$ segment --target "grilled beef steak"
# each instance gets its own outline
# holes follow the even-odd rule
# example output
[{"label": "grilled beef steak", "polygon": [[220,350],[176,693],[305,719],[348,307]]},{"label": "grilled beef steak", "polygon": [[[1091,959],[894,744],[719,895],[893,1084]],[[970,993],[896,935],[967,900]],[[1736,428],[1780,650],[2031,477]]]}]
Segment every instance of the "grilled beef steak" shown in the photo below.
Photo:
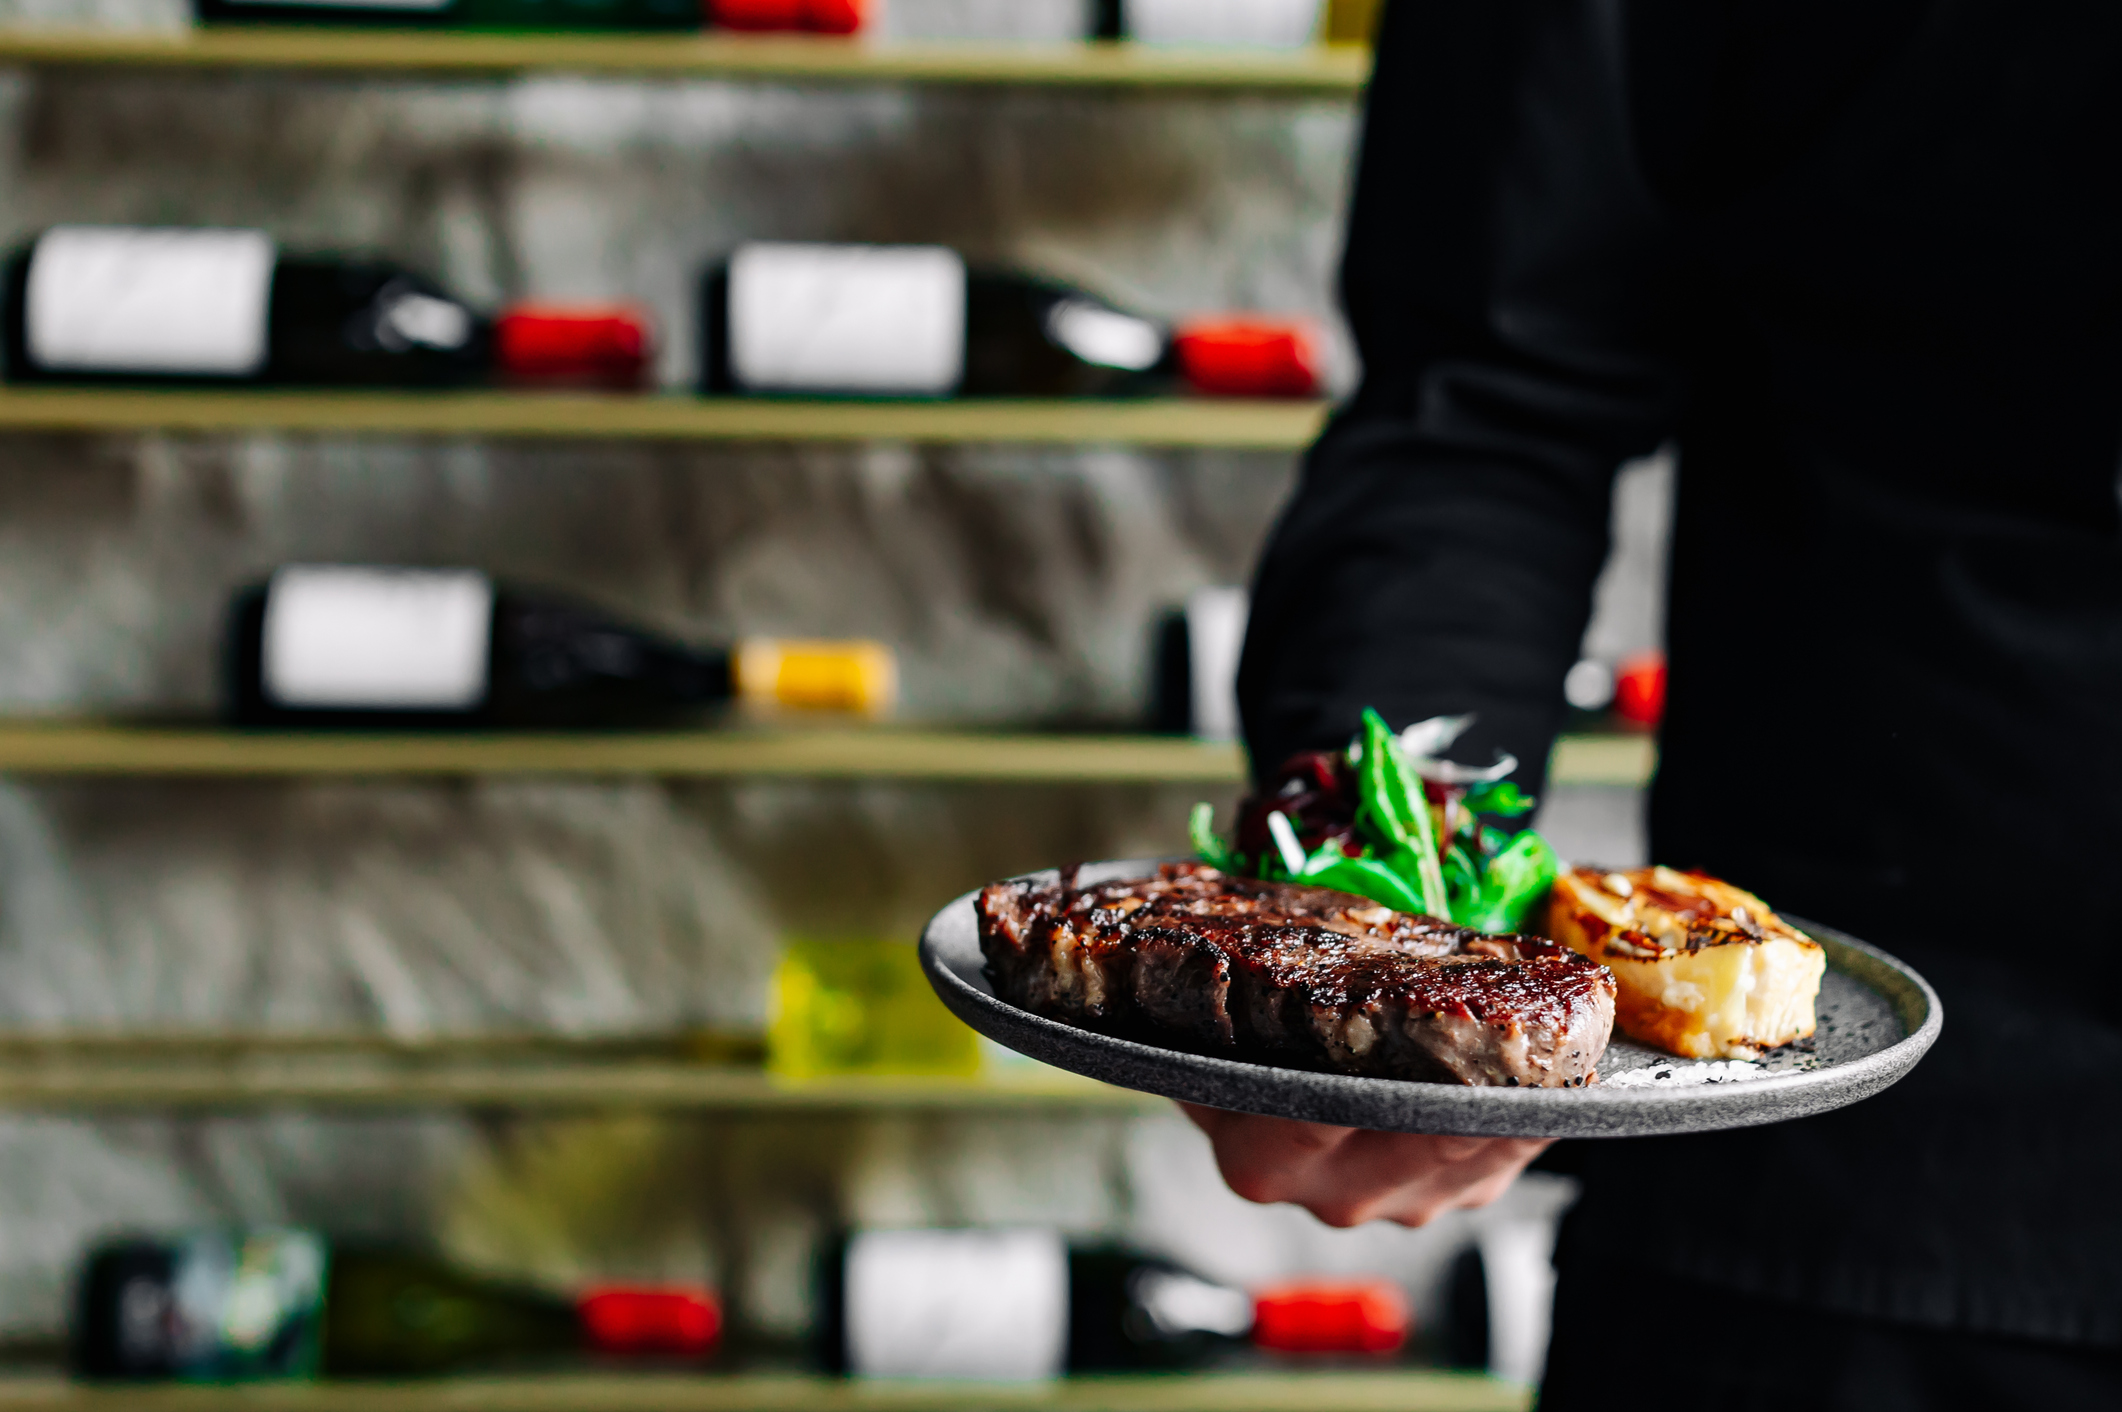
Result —
[{"label": "grilled beef steak", "polygon": [[1200,864],[1167,864],[1152,878],[1079,886],[1072,871],[992,885],[978,898],[979,930],[989,978],[1001,998],[1032,1012],[1073,1025],[1234,1058],[1372,1076],[1473,1085],[1576,1086],[1592,1080],[1614,1023],[1615,984],[1609,972],[1559,945],[1533,938],[1488,936],[1336,891],[1232,876]]}]

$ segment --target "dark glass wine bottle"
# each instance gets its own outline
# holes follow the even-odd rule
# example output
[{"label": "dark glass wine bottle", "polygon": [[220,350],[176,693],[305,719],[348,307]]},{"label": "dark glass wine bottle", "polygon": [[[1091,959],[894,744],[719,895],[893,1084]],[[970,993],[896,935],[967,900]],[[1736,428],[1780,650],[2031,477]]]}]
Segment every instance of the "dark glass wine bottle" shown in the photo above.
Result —
[{"label": "dark glass wine bottle", "polygon": [[1176,370],[1169,329],[1061,284],[1014,273],[969,269],[958,253],[942,247],[757,244],[743,247],[703,278],[704,387],[712,393],[844,394],[887,397],[1006,396],[1111,396],[1150,392],[1168,386]]},{"label": "dark glass wine bottle", "polygon": [[271,24],[379,26],[394,28],[441,28],[540,31],[657,30],[699,29],[704,21],[700,0],[194,0],[197,19],[206,24]]},{"label": "dark glass wine bottle", "polygon": [[231,615],[227,663],[232,717],[240,725],[289,728],[420,729],[616,729],[684,723],[717,706],[739,701],[785,707],[875,712],[888,706],[897,686],[892,654],[879,643],[746,639],[726,648],[701,649],[625,624],[568,598],[499,586],[477,570],[283,566],[270,580],[239,595]]},{"label": "dark glass wine bottle", "polygon": [[1375,1280],[1296,1286],[1252,1294],[1194,1273],[1171,1261],[1114,1246],[1072,1245],[1054,1231],[1020,1230],[896,1230],[858,1232],[829,1243],[820,1260],[816,1332],[818,1361],[830,1371],[861,1376],[1018,1382],[1078,1373],[1194,1367],[1248,1349],[1305,1353],[1388,1353],[1403,1345],[1408,1331],[1407,1301],[1396,1288]]},{"label": "dark glass wine bottle", "polygon": [[481,377],[487,369],[489,333],[485,320],[429,280],[389,262],[285,255],[260,231],[58,225],[9,257],[5,272],[5,371],[9,381],[230,381],[295,385],[384,386],[450,385]]},{"label": "dark glass wine bottle", "polygon": [[696,1288],[598,1289],[574,1299],[461,1271],[429,1256],[406,1250],[339,1246],[303,1229],[201,1233],[169,1241],[124,1239],[92,1250],[79,1280],[70,1335],[72,1366],[80,1376],[97,1379],[217,1381],[324,1376],[422,1376],[471,1367],[551,1362],[585,1352],[699,1359],[712,1351],[722,1327],[719,1307],[710,1293]]}]

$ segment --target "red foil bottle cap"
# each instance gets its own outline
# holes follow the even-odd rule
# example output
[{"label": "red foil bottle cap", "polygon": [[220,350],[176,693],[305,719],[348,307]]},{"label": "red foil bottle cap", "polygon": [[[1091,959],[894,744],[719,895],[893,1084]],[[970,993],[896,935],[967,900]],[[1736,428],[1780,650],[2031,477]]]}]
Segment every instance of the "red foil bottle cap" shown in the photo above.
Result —
[{"label": "red foil bottle cap", "polygon": [[1402,1348],[1409,1336],[1413,1319],[1405,1293],[1394,1283],[1381,1280],[1288,1285],[1258,1293],[1253,1341],[1259,1348],[1286,1353],[1339,1354],[1388,1354]]},{"label": "red foil bottle cap", "polygon": [[794,30],[802,27],[804,0],[709,0],[709,15],[717,26],[734,30],[761,31]]},{"label": "red foil bottle cap", "polygon": [[1316,395],[1320,387],[1316,341],[1309,326],[1299,322],[1238,317],[1188,322],[1179,329],[1174,343],[1182,371],[1197,390],[1208,395],[1258,397],[1303,397]]},{"label": "red foil bottle cap", "polygon": [[1647,653],[1624,662],[1616,676],[1614,710],[1622,719],[1640,726],[1655,727],[1661,723],[1665,708],[1667,689],[1667,663],[1662,653]]},{"label": "red foil bottle cap", "polygon": [[815,32],[834,34],[854,34],[862,31],[866,26],[868,0],[805,0],[803,21],[805,28]]},{"label": "red foil bottle cap", "polygon": [[566,306],[522,304],[504,311],[494,324],[495,361],[501,372],[509,378],[533,381],[585,381],[626,387],[640,384],[652,353],[651,319],[646,312],[627,306]]},{"label": "red foil bottle cap", "polygon": [[743,31],[807,31],[832,34],[854,34],[866,27],[869,0],[709,0],[709,15],[719,27]]},{"label": "red foil bottle cap", "polygon": [[675,1287],[642,1288],[604,1287],[585,1292],[577,1302],[578,1315],[591,1344],[600,1351],[623,1354],[660,1354],[697,1357],[710,1353],[718,1341],[722,1326],[721,1308],[713,1293],[703,1288]]}]

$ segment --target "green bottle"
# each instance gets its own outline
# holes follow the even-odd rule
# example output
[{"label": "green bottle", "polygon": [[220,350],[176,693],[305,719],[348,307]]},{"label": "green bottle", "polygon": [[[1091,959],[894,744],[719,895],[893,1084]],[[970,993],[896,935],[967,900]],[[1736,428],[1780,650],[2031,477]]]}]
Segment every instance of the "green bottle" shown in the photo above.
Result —
[{"label": "green bottle", "polygon": [[125,1240],[92,1251],[79,1286],[73,1340],[74,1370],[86,1378],[218,1382],[317,1377],[412,1377],[507,1363],[546,1362],[582,1352],[700,1358],[714,1346],[721,1319],[712,1295],[693,1289],[597,1289],[571,1301],[545,1291],[468,1274],[423,1254],[402,1250],[334,1246],[311,1230],[199,1233],[172,1241]]}]

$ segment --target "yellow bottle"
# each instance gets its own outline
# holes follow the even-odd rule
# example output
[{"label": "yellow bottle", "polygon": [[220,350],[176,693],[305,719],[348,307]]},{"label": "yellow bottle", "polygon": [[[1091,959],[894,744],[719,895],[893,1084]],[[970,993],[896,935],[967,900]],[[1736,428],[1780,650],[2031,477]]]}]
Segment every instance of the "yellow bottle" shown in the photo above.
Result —
[{"label": "yellow bottle", "polygon": [[1370,44],[1374,39],[1386,0],[1329,0],[1324,27],[1324,39],[1330,44]]},{"label": "yellow bottle", "polygon": [[981,1071],[978,1037],[951,1014],[936,997],[920,967],[917,948],[910,941],[875,937],[790,940],[774,975],[768,1050],[769,1071],[783,1078],[808,1079],[841,1075],[911,1075],[973,1077]]}]

